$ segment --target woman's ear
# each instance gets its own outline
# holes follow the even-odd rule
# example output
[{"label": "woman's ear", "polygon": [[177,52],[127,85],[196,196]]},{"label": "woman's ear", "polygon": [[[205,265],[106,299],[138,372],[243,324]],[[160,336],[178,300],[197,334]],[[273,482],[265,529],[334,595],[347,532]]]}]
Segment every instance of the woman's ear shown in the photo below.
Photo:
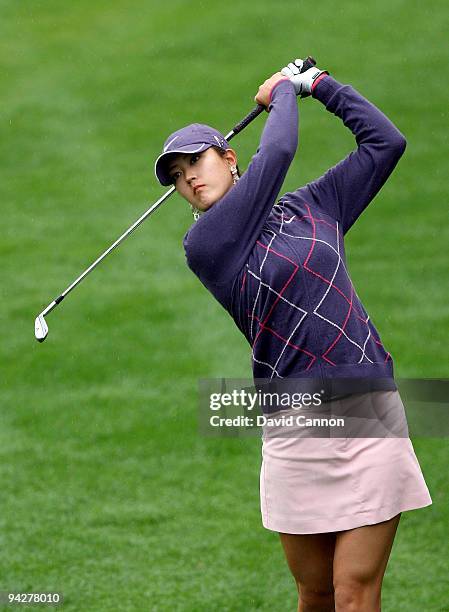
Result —
[{"label": "woman's ear", "polygon": [[236,152],[232,149],[227,149],[225,152],[224,156],[227,162],[231,165],[237,166],[237,157]]}]

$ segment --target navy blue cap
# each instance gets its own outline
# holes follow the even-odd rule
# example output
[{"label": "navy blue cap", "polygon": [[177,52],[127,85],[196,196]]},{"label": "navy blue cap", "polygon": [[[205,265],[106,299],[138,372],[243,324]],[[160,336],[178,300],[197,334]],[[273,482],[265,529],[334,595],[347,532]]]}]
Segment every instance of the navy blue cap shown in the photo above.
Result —
[{"label": "navy blue cap", "polygon": [[182,153],[189,154],[201,152],[213,146],[217,146],[225,150],[229,148],[229,144],[221,133],[217,130],[207,125],[195,123],[187,126],[171,134],[166,140],[164,144],[163,151],[156,160],[155,165],[155,173],[158,180],[164,187],[172,184],[168,170],[168,161],[173,155]]}]

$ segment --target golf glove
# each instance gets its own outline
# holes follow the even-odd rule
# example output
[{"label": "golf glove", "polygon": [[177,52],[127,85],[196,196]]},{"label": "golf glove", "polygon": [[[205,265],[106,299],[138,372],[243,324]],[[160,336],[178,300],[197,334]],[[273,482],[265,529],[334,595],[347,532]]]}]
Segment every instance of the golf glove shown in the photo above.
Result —
[{"label": "golf glove", "polygon": [[311,95],[312,87],[315,80],[322,74],[328,74],[328,72],[320,70],[315,67],[310,68],[304,72],[300,72],[304,63],[302,59],[296,59],[281,70],[281,73],[285,76],[287,76],[294,85],[296,94],[303,98]]}]

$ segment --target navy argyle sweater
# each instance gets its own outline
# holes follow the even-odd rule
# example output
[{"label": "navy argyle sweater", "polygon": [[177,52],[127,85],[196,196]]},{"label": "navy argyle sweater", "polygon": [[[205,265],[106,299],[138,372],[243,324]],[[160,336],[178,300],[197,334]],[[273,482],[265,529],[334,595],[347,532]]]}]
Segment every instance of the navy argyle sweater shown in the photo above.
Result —
[{"label": "navy argyle sweater", "polygon": [[341,84],[328,75],[316,84],[313,94],[329,111],[339,117],[355,136],[358,148],[317,180],[279,198],[278,194],[296,151],[298,140],[298,104],[292,83],[285,79],[273,88],[269,112],[257,151],[239,182],[194,223],[184,237],[184,246],[189,267],[229,313],[251,346],[254,378],[359,378],[382,379],[379,388],[394,388],[392,359],[356,292],[349,275],[345,257],[344,236],[380,189],[394,168],[405,148],[405,139],[386,116],[350,86]]}]

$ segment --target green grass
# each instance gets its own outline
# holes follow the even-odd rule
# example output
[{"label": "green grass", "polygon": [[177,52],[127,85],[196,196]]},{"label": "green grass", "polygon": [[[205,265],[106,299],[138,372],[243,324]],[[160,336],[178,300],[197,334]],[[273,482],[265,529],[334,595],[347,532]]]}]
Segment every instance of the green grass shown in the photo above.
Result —
[{"label": "green grass", "polygon": [[[65,596],[64,610],[240,611],[263,610],[278,612],[296,609],[295,590],[276,535],[261,526],[258,495],[260,439],[205,439],[197,429],[197,379],[207,377],[250,378],[249,349],[230,319],[185,266],[181,240],[190,222],[189,208],[175,195],[49,317],[50,336],[42,346],[33,339],[33,318],[162,193],[153,176],[152,165],[168,133],[192,121],[207,122],[226,132],[252,108],[258,85],[291,58],[310,53],[341,82],[350,82],[383,110],[408,138],[407,151],[390,181],[347,237],[348,262],[358,291],[395,360],[396,374],[401,377],[447,377],[447,243],[447,95],[444,23],[445,4],[395,0],[366,3],[259,2],[239,3],[105,1],[65,3],[48,0],[24,3],[0,1],[0,130],[2,235],[0,427],[0,590],[61,590]],[[434,502],[430,508],[403,514],[384,583],[383,610],[430,611],[446,610],[443,576],[447,574],[447,439],[417,439],[413,442]],[[282,191],[290,190],[322,173],[353,147],[353,140],[341,124],[312,99],[300,103],[300,146]],[[262,116],[233,141],[244,169],[256,150],[263,122]]]}]

